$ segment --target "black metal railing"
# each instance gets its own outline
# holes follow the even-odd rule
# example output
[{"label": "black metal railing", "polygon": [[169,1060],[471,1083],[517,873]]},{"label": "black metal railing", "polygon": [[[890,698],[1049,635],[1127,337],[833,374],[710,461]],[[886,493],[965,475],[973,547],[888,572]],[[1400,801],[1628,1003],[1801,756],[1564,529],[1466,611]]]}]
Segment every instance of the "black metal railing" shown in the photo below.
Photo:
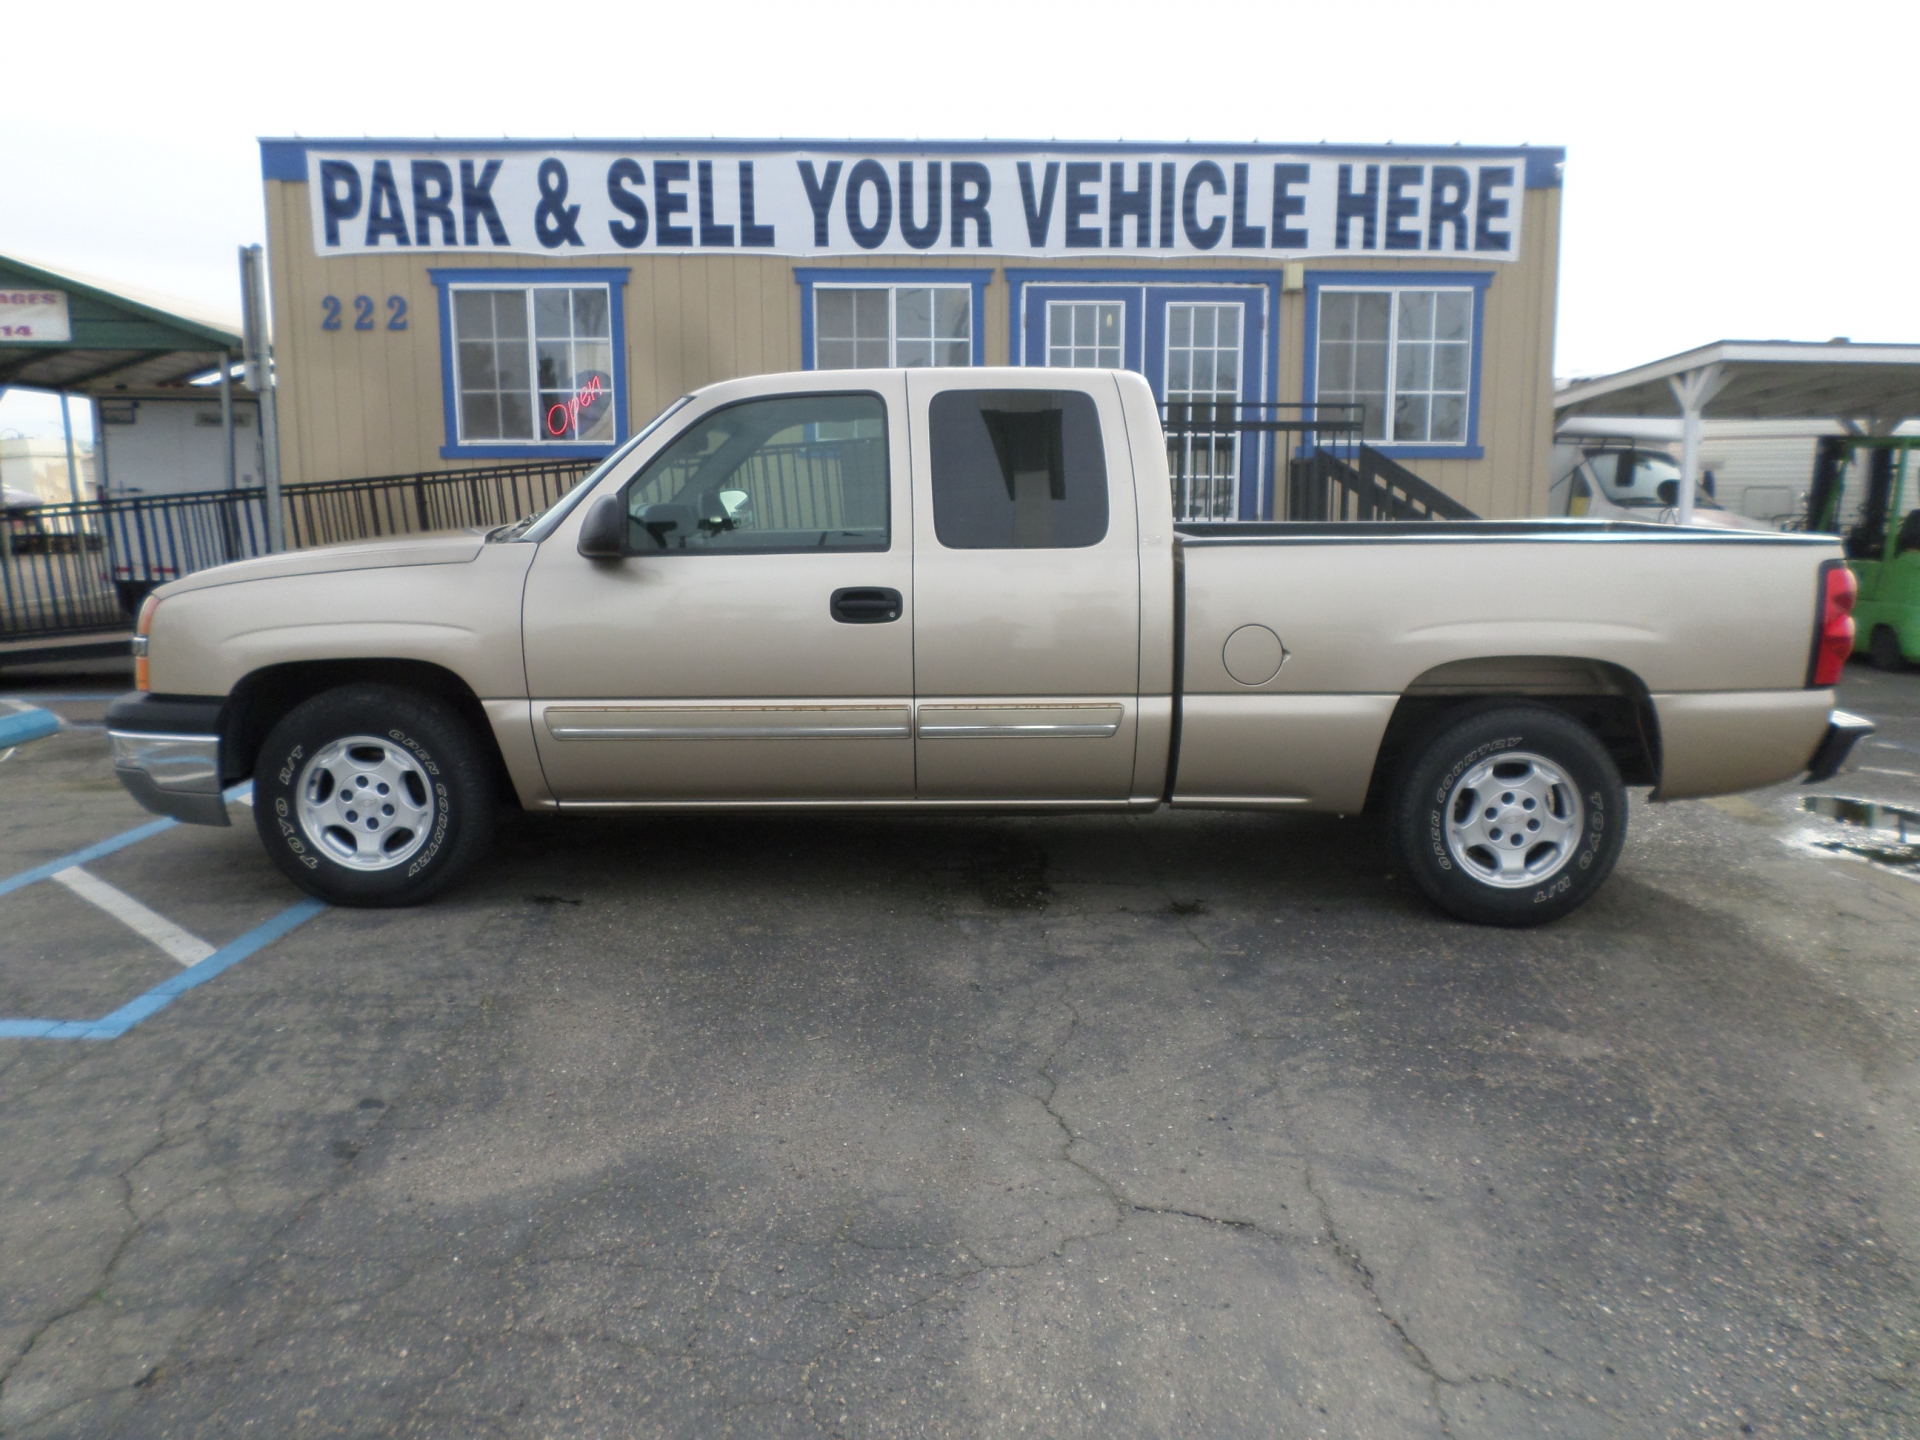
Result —
[{"label": "black metal railing", "polygon": [[1352,456],[1318,446],[1289,462],[1288,519],[1313,521],[1472,520],[1480,518],[1475,512],[1373,447],[1360,445]]},{"label": "black metal railing", "polygon": [[[269,547],[264,491],[251,489],[38,506],[0,513],[0,638],[13,639],[124,628],[142,598],[154,585],[227,562],[265,554]],[[586,460],[378,477],[287,487],[281,504],[287,546],[297,548],[441,530],[501,525],[546,508],[570,490],[597,462]]]},{"label": "black metal railing", "polygon": [[[264,492],[252,489],[40,506],[0,513],[0,639],[121,629],[153,585],[223,563],[268,553]],[[1473,519],[1473,511],[1363,442],[1359,406],[1207,403],[1169,404],[1164,418],[1175,513],[1180,520],[1225,521],[1276,518],[1303,520]],[[598,463],[584,460],[362,478],[287,487],[281,506],[287,544],[295,548],[511,522],[554,504]],[[1284,460],[1285,494],[1274,484]]]},{"label": "black metal railing", "polygon": [[1187,521],[1256,520],[1291,516],[1290,497],[1278,495],[1274,481],[1289,449],[1324,451],[1352,462],[1362,448],[1363,407],[1340,404],[1266,404],[1210,401],[1169,403],[1162,409],[1176,520]]},{"label": "black metal railing", "polygon": [[375,477],[286,487],[284,492],[287,544],[295,548],[398,535],[508,523],[551,506],[599,463],[593,459]]}]

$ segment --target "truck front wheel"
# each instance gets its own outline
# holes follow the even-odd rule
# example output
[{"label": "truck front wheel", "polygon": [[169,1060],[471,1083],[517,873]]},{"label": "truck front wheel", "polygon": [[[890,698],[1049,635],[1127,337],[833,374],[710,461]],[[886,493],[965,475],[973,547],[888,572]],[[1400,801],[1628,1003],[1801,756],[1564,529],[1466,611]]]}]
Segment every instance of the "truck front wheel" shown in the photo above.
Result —
[{"label": "truck front wheel", "polygon": [[480,743],[458,712],[439,701],[390,686],[365,684],[325,692],[292,709],[270,732],[255,767],[254,806],[257,830],[272,860],[302,889],[331,903],[364,908],[416,904],[446,887],[485,853],[494,813],[494,782]]},{"label": "truck front wheel", "polygon": [[1538,705],[1508,705],[1472,713],[1434,734],[1405,770],[1394,809],[1396,835],[1404,862],[1421,889],[1440,907],[1469,922],[1522,927],[1556,920],[1580,906],[1603,884],[1615,864],[1625,836],[1625,790],[1612,757],[1587,729],[1562,712]]}]

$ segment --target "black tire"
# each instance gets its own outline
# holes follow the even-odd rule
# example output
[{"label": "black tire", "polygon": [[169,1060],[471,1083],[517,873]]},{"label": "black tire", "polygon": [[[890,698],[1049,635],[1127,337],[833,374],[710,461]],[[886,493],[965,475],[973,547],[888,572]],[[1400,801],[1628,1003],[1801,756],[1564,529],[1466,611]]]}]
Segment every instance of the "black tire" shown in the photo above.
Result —
[{"label": "black tire", "polygon": [[[254,811],[258,832],[271,858],[296,885],[331,904],[359,907],[406,906],[424,901],[452,884],[483,855],[490,841],[496,806],[494,773],[480,741],[464,718],[440,700],[391,686],[364,684],[335,689],[309,699],[279,720],[261,749],[254,774]],[[369,797],[364,820],[357,809],[336,815],[310,798],[319,794],[337,810],[355,792]],[[379,800],[387,780],[400,792],[401,814]],[[362,841],[359,826],[389,828]],[[334,750],[356,736],[375,744]],[[344,860],[346,840],[367,847]],[[348,835],[343,822],[351,815],[357,829]],[[410,816],[422,816],[417,829],[407,828]],[[301,806],[303,782],[310,804]],[[337,788],[365,784],[361,792]]]},{"label": "black tire", "polygon": [[1883,672],[1902,673],[1911,668],[1902,651],[1899,635],[1890,625],[1878,625],[1872,632],[1869,643],[1869,655],[1872,667]]},{"label": "black tire", "polygon": [[[1488,925],[1529,926],[1557,920],[1580,906],[1598,890],[1613,869],[1626,835],[1625,790],[1612,757],[1587,728],[1562,712],[1538,705],[1514,704],[1484,709],[1441,724],[1414,752],[1402,775],[1392,812],[1396,841],[1410,874],[1430,900],[1462,920]],[[1490,761],[1503,767],[1487,776],[1485,794],[1464,788]],[[1544,765],[1517,759],[1501,763],[1500,756],[1535,757]],[[1505,846],[1517,836],[1519,842],[1510,856]]]}]

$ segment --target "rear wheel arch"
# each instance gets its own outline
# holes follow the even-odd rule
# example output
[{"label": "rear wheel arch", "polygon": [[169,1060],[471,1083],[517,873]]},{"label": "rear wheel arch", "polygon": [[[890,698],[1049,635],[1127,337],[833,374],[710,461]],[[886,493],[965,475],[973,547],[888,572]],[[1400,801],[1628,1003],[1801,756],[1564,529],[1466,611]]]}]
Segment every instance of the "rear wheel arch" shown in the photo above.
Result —
[{"label": "rear wheel arch", "polygon": [[1611,662],[1585,658],[1544,656],[1495,656],[1448,662],[1416,676],[1399,698],[1377,751],[1366,804],[1372,812],[1388,799],[1407,759],[1435,734],[1476,712],[1516,703],[1531,703],[1560,711],[1590,730],[1611,755],[1625,785],[1658,785],[1661,767],[1659,722],[1648,688],[1634,672]]}]

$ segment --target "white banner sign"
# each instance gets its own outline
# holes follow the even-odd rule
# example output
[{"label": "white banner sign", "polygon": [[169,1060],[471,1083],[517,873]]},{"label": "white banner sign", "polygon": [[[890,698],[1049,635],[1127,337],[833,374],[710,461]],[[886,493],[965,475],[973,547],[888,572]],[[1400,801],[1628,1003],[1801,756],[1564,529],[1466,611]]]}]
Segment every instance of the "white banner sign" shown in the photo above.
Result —
[{"label": "white banner sign", "polygon": [[72,339],[67,294],[61,291],[32,289],[0,289],[0,342],[67,342]]},{"label": "white banner sign", "polygon": [[1318,154],[1117,150],[849,153],[505,148],[486,150],[307,151],[307,176],[315,248],[322,255],[405,250],[611,255],[641,252],[806,256],[925,255],[1085,258],[1102,251],[1131,258],[1443,255],[1512,261],[1519,251],[1527,156],[1398,152],[1345,159]]}]

